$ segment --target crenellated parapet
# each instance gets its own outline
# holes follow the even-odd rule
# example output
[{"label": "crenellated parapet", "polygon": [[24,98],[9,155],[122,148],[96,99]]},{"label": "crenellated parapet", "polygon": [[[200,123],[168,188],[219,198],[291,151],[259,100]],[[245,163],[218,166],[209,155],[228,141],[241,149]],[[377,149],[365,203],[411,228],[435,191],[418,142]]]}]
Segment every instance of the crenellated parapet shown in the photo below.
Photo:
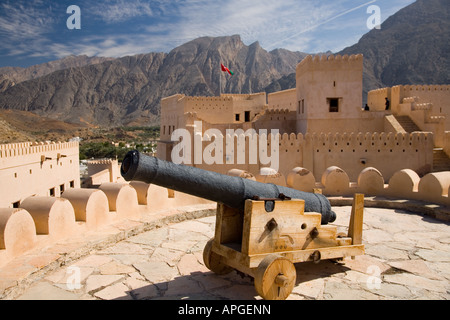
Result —
[{"label": "crenellated parapet", "polygon": [[20,143],[4,144],[0,145],[0,158],[12,158],[31,155],[57,151],[64,151],[72,149],[79,149],[79,141],[72,141],[70,142],[39,142],[41,143],[33,142],[35,143],[28,142]]},{"label": "crenellated parapet", "polygon": [[410,95],[414,92],[424,92],[428,91],[429,92],[446,91],[450,91],[450,85],[402,85],[404,86],[399,86],[403,95]]},{"label": "crenellated parapet", "polygon": [[[256,175],[263,164],[259,162],[261,154],[269,153],[267,155],[279,160],[277,170],[285,175],[295,166],[308,168],[316,175],[322,172],[332,165],[336,165],[345,169],[351,179],[356,179],[360,171],[367,167],[376,166],[383,174],[385,179],[389,179],[395,172],[406,167],[412,168],[423,174],[431,172],[433,164],[433,134],[428,132],[398,133],[312,133],[302,134],[273,132],[273,130],[261,131],[250,129],[250,131],[235,130],[225,135],[220,134],[215,140],[204,131],[201,148],[203,157],[208,153],[215,149],[214,162],[207,164],[203,162],[196,164],[203,169],[226,173],[234,165],[238,164],[237,169],[249,171]],[[250,161],[252,154],[256,160]],[[272,117],[274,122],[279,117]],[[280,116],[280,121],[285,118]],[[222,167],[222,163],[227,165]]]},{"label": "crenellated parapet", "polygon": [[426,132],[400,133],[358,133],[327,133],[288,134],[279,135],[275,138],[279,141],[280,150],[287,152],[289,157],[295,148],[307,145],[311,148],[314,153],[328,154],[329,152],[336,153],[345,153],[347,157],[351,153],[377,154],[380,153],[393,153],[400,154],[413,151],[412,153],[428,151],[433,145],[433,134]]},{"label": "crenellated parapet", "polygon": [[230,94],[230,96],[210,96],[212,97],[204,96],[186,96],[184,99],[187,101],[195,102],[200,103],[205,102],[209,103],[210,102],[214,102],[229,101],[233,100],[233,98]]},{"label": "crenellated parapet", "polygon": [[29,142],[0,145],[0,173],[2,177],[2,182],[0,185],[0,207],[16,207],[26,198],[32,195],[58,195],[66,189],[80,187],[79,158],[79,144],[77,140],[72,142]]},{"label": "crenellated parapet", "polygon": [[363,60],[363,54],[349,55],[342,55],[336,54],[338,55],[308,55],[297,65],[296,69],[297,73],[302,72],[308,71],[312,69],[317,70],[333,70],[333,68],[344,68],[348,67],[353,64],[362,64]]},{"label": "crenellated parapet", "polygon": [[265,112],[268,115],[285,115],[289,114],[290,110],[286,108],[278,109],[280,108],[275,108],[271,109],[266,109]]},{"label": "crenellated parapet", "polygon": [[88,165],[95,166],[102,166],[114,164],[117,164],[117,160],[111,159],[98,159],[94,160],[88,160],[87,163]]}]

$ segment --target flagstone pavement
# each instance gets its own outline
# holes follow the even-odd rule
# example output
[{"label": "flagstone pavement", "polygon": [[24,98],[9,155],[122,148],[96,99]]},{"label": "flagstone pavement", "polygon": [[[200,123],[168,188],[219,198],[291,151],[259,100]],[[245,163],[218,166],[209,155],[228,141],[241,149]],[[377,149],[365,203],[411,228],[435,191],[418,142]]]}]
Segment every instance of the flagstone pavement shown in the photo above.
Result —
[{"label": "flagstone pavement", "polygon": [[[234,272],[220,276],[209,271],[203,264],[202,251],[207,241],[214,236],[215,215],[211,209],[208,214],[198,218],[172,223],[147,231],[140,232],[115,242],[93,249],[81,256],[33,277],[29,284],[16,292],[15,296],[11,295],[6,299],[64,299],[68,300],[103,299],[143,299],[248,300],[261,299],[255,291],[252,279]],[[317,264],[306,262],[296,264],[298,282],[288,300],[317,299],[321,300],[340,299],[367,300],[390,299],[417,299],[448,300],[450,296],[450,224],[430,217],[399,210],[374,208],[364,208],[363,242],[367,253],[354,259],[347,258],[339,262],[321,261]],[[348,226],[351,206],[333,207],[338,217],[335,223],[340,231],[345,231]]]}]

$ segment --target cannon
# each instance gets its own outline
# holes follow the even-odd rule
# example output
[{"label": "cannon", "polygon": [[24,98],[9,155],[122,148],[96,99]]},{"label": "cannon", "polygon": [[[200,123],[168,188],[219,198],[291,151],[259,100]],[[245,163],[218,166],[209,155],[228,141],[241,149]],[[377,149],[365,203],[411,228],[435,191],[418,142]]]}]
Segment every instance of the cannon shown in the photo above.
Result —
[{"label": "cannon", "polygon": [[[218,173],[184,165],[179,165],[153,157],[147,156],[142,154],[137,151],[129,151],[123,160],[121,167],[121,173],[125,180],[129,181],[135,180],[158,185],[163,187],[192,195],[223,204],[229,207],[239,209],[244,208],[246,199],[275,199],[280,197],[284,197],[292,199],[301,199],[305,200],[305,212],[318,212],[322,214],[321,223],[324,224],[335,221],[336,215],[331,209],[330,203],[326,197],[321,194],[310,193],[272,184],[268,184],[242,178],[225,175]],[[271,202],[266,202],[267,207],[273,204]]]},{"label": "cannon", "polygon": [[318,263],[322,260],[339,259],[365,254],[362,239],[364,194],[355,194],[347,234],[337,233],[337,226],[327,224],[336,220],[336,214],[332,211],[329,200],[323,194],[302,192],[289,188],[221,174],[189,166],[179,165],[142,154],[137,151],[130,151],[123,160],[121,167],[121,174],[127,181],[136,180],[154,184],[217,202],[215,236],[206,243],[203,252],[203,260],[206,267],[217,274],[225,274],[234,270],[253,277],[256,291],[263,299],[284,300],[290,295],[297,281],[297,274],[294,263],[309,262]]}]

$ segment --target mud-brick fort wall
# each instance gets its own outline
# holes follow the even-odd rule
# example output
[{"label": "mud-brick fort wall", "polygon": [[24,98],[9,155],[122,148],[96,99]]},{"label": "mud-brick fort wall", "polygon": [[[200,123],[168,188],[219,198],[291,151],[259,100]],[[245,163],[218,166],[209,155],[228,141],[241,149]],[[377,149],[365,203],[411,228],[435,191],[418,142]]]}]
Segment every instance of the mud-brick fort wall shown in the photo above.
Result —
[{"label": "mud-brick fort wall", "polygon": [[303,160],[306,168],[313,168],[309,170],[316,176],[320,176],[329,166],[337,166],[344,169],[348,174],[351,181],[356,181],[358,174],[367,167],[377,167],[385,179],[390,179],[395,172],[404,169],[411,169],[421,175],[431,172],[433,160],[432,156],[433,144],[433,136],[429,133],[396,134],[392,133],[353,133],[347,134],[312,134],[305,138],[305,150],[304,154],[308,157]]},{"label": "mud-brick fort wall", "polygon": [[[433,107],[433,114],[441,114],[450,115],[450,85],[406,85],[404,86],[397,86],[392,88],[391,93],[394,99],[395,92],[400,90],[399,95],[399,103],[402,103],[402,100],[409,97],[418,97],[418,104],[427,103],[431,103]],[[450,130],[450,116],[446,116],[445,123],[445,130]]]},{"label": "mud-brick fort wall", "polygon": [[[431,113],[434,115],[438,115],[442,114],[446,115],[450,114],[450,85],[397,85],[397,86],[373,90],[368,93],[368,104],[371,111],[377,111],[384,110],[386,97],[390,100],[391,108],[394,113],[404,113],[404,110],[400,110],[400,105],[414,100],[415,105],[430,104],[432,105],[432,109]],[[445,130],[450,130],[450,117],[445,117]]]},{"label": "mud-brick fort wall", "polygon": [[161,114],[160,135],[160,139],[164,141],[169,141],[171,135],[174,130],[185,124],[179,122],[179,118],[184,112],[184,108],[180,107],[181,102],[185,96],[181,94],[175,94],[175,95],[165,98],[161,100]]},{"label": "mud-brick fort wall", "polygon": [[296,111],[291,110],[286,108],[287,109],[267,109],[252,123],[252,127],[258,132],[265,129],[269,132],[273,129],[277,129],[281,135],[282,134],[286,133],[288,134],[296,132],[296,122],[297,124],[296,115]]},{"label": "mud-brick fort wall", "polygon": [[6,144],[0,145],[0,207],[7,208],[18,207],[24,199],[33,195],[46,196],[58,196],[67,189],[80,187],[79,156],[79,142],[37,143],[22,143]]},{"label": "mud-brick fort wall", "polygon": [[[278,143],[278,150],[272,143],[272,137],[270,133],[262,142],[260,134],[251,138],[240,135],[233,138],[224,136],[217,140],[222,142],[222,147],[215,148],[215,150],[223,150],[223,164],[209,164],[205,163],[194,165],[203,169],[224,173],[231,169],[235,168],[247,171],[255,175],[259,174],[261,168],[271,166],[261,163],[260,150],[270,158],[278,152],[279,165],[278,172],[286,176],[295,167],[302,167],[308,169],[319,180],[322,173],[332,166],[337,166],[346,171],[351,181],[356,181],[361,171],[369,167],[376,167],[387,181],[398,171],[404,169],[412,169],[421,176],[431,171],[433,162],[432,154],[433,146],[433,135],[429,133],[380,133],[308,134],[279,134],[275,136],[273,141]],[[202,145],[203,155],[206,149],[214,149],[211,145],[212,142],[204,138]],[[250,155],[258,153],[257,164],[252,164]],[[240,164],[237,157],[245,153],[243,164]],[[257,149],[251,148],[257,140]],[[233,149],[233,153],[226,152]]]},{"label": "mud-brick fort wall", "polygon": [[299,106],[297,102],[297,92],[296,87],[292,89],[284,90],[276,92],[271,93],[267,96],[269,108],[272,109],[287,109],[290,111],[296,111],[301,112],[298,110]]},{"label": "mud-brick fort wall", "polygon": [[223,94],[219,97],[192,97],[178,94],[165,98],[161,99],[161,108],[160,141],[158,145],[157,155],[163,159],[170,159],[170,153],[172,149],[171,135],[176,129],[192,127],[194,121],[199,120],[204,123],[202,131],[212,128],[220,130],[225,134],[226,129],[250,128],[255,118],[262,114],[267,107],[266,98],[266,94],[264,93],[246,94]]},{"label": "mud-brick fort wall", "polygon": [[256,116],[267,106],[265,93],[257,93],[244,95],[238,94],[223,94],[219,97],[189,97],[184,95],[178,94],[165,98],[161,100],[161,140],[169,141],[171,133],[178,128],[186,128],[184,113],[195,113],[197,118],[214,125],[229,124],[241,124],[250,121]]}]

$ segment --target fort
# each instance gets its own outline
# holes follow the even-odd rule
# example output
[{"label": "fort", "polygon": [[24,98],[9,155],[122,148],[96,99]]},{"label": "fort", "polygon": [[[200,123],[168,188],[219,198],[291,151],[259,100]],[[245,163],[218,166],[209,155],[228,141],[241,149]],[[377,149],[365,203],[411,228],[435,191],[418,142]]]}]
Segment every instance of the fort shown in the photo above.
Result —
[{"label": "fort", "polygon": [[[277,130],[281,134],[275,139],[279,144],[279,172],[285,175],[294,167],[305,167],[317,177],[330,166],[336,165],[344,169],[352,180],[356,179],[360,171],[368,167],[377,167],[387,182],[395,172],[405,169],[412,169],[421,176],[431,172],[450,170],[448,157],[450,153],[448,138],[450,127],[448,120],[450,91],[449,85],[435,86],[398,86],[370,91],[367,98],[368,111],[362,105],[363,55],[308,56],[296,66],[296,88],[268,94],[223,94],[219,97],[189,97],[178,94],[161,100],[161,138],[158,144],[158,157],[172,161],[172,151],[176,142],[170,136],[175,130],[181,128],[189,131],[193,141],[196,132],[202,134],[212,129],[223,136],[215,139],[216,143],[244,138],[240,135],[227,136],[227,130]],[[225,173],[231,169],[226,160],[237,155],[224,153],[223,165],[190,162],[204,169]],[[246,162],[235,167],[258,175],[263,165]],[[211,137],[203,138],[203,150],[209,146]],[[277,152],[268,138],[267,151]],[[390,100],[390,109],[385,109],[385,98]],[[248,157],[249,150],[247,145],[242,151]]]},{"label": "fort", "polygon": [[[156,157],[173,161],[173,151],[179,141],[171,137],[177,129],[185,129],[190,135],[192,147],[198,133],[202,155],[213,139],[225,152],[214,156],[221,158],[223,164],[196,162],[192,152],[190,165],[204,169],[290,187],[301,191],[320,192],[328,197],[333,206],[350,205],[354,193],[365,194],[365,206],[397,208],[428,215],[445,222],[450,221],[450,104],[450,85],[398,86],[370,91],[367,97],[368,111],[362,105],[362,55],[342,56],[307,56],[296,67],[296,88],[268,94],[222,94],[218,97],[189,97],[179,93],[161,100],[161,134]],[[69,240],[94,239],[116,228],[118,237],[123,239],[132,234],[157,228],[161,221],[178,221],[213,214],[214,203],[172,190],[140,182],[126,182],[121,178],[118,160],[95,160],[88,163],[88,179],[81,183],[79,169],[79,142],[24,143],[0,145],[0,271],[0,298],[14,298],[29,285],[28,278],[69,262],[88,253],[80,249],[62,254],[42,256],[31,269],[19,268],[24,274],[13,279],[5,270],[19,258],[29,256],[35,258],[40,249]],[[258,145],[259,154],[278,155],[279,165],[277,172],[267,167],[267,163],[251,161],[250,137],[244,134],[248,129],[269,131],[267,135],[256,135],[266,142]],[[271,135],[269,130],[278,130],[279,134]],[[389,110],[385,104],[386,97],[390,102]],[[227,130],[234,130],[232,135],[227,135]]]}]

